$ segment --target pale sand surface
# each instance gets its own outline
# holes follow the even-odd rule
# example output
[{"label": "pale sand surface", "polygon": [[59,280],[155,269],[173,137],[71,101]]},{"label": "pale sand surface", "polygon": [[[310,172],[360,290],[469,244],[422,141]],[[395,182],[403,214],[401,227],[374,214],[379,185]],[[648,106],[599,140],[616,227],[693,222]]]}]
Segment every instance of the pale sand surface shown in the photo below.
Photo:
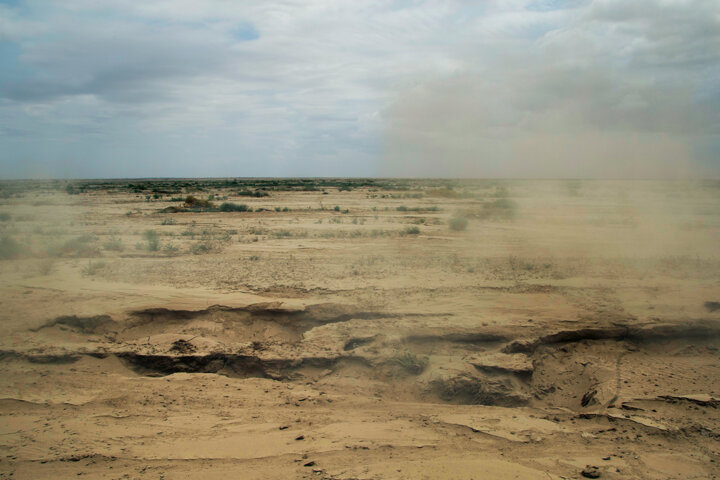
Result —
[{"label": "pale sand surface", "polygon": [[[258,187],[207,182],[198,199],[212,194],[265,211],[160,213],[163,208],[182,205],[187,186],[154,200],[152,188],[168,189],[171,182],[133,191],[120,181],[71,195],[51,183],[2,183],[0,235],[19,244],[16,258],[0,260],[0,416],[0,478],[128,478],[507,479],[580,478],[592,470],[609,479],[709,479],[720,475],[720,350],[720,228],[720,182],[511,181],[462,182],[449,191],[436,181],[379,181],[344,192],[325,183],[316,191],[290,190],[281,183],[265,197],[237,196],[237,191]],[[451,231],[447,222],[459,213],[470,218],[466,231]],[[159,250],[148,251],[145,230],[158,232]],[[507,200],[507,212],[483,206]]]}]

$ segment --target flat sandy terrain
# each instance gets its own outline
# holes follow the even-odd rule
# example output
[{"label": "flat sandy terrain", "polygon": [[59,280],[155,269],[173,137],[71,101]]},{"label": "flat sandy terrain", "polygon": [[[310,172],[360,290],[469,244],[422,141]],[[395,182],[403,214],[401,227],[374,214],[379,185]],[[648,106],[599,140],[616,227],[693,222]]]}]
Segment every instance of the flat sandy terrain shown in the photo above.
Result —
[{"label": "flat sandy terrain", "polygon": [[[564,479],[711,479],[720,472],[720,182],[540,181],[187,181],[85,182],[5,182],[0,185],[0,364],[0,478],[207,479]],[[188,195],[213,204],[183,203]]]}]

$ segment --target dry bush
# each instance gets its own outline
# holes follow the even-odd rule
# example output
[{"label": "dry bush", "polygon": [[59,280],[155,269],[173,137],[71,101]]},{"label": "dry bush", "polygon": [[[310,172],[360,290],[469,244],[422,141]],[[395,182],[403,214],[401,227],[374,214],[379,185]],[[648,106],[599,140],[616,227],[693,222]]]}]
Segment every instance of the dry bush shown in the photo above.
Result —
[{"label": "dry bush", "polygon": [[249,205],[243,204],[237,204],[229,202],[224,202],[219,206],[219,211],[224,212],[248,212],[253,210],[247,206]]},{"label": "dry bush", "polygon": [[199,199],[191,195],[186,197],[184,204],[187,208],[195,209],[199,209],[212,208],[214,207],[213,203],[208,200]]}]

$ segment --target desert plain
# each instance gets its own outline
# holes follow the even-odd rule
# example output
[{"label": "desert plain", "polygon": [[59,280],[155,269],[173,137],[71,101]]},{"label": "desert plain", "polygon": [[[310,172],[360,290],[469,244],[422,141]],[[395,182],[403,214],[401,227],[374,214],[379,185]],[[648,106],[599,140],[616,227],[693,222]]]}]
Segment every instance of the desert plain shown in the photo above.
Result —
[{"label": "desert plain", "polygon": [[295,179],[234,179],[4,181],[0,186],[0,478],[177,479],[582,479],[710,479],[720,477],[720,181]]}]

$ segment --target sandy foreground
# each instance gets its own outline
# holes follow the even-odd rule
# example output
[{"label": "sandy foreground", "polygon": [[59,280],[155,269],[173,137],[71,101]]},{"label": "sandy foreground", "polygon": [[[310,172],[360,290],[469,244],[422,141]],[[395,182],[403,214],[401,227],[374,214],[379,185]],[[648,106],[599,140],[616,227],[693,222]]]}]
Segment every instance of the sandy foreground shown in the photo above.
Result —
[{"label": "sandy foreground", "polygon": [[[221,479],[437,479],[710,479],[720,475],[720,182],[540,181],[343,181],[187,181],[80,182],[66,190],[62,182],[7,182],[0,184],[0,283],[2,306],[0,313],[0,478]],[[247,205],[251,211],[206,211],[183,204],[186,196]]]}]

